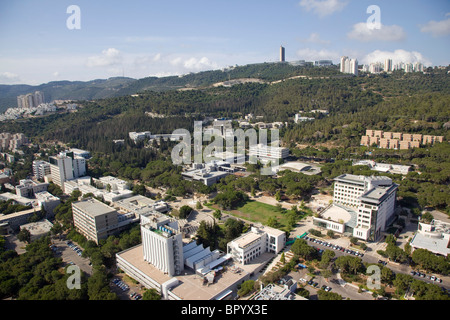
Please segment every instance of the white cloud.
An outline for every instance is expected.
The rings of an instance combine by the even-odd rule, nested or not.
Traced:
[[[301,60],[311,61],[320,60],[331,60],[336,61],[338,60],[340,56],[338,52],[337,51],[323,50],[325,49],[320,50],[316,50],[308,48],[304,48],[306,49],[301,49],[297,51],[297,54]]]
[[[430,21],[425,25],[421,26],[421,32],[426,33],[430,33],[435,37],[450,35],[450,18],[445,19],[447,20],[438,21],[434,21],[434,20]],[[446,13],[446,17],[450,17],[450,13]]]
[[[17,74],[9,72],[2,72],[4,73],[0,73],[0,83],[7,83],[5,84],[17,83],[19,80],[20,82],[20,78]]]
[[[320,17],[324,17],[330,15],[334,13],[342,10],[348,3],[348,1],[338,0],[301,0],[299,4],[303,7],[308,11],[312,11]]]
[[[86,62],[86,66],[89,67],[100,67],[111,66],[119,64],[122,62],[122,56],[120,52],[116,49],[114,48],[108,48],[110,49],[103,50],[101,55],[89,57]]]
[[[312,43],[317,44],[327,45],[331,43],[329,40],[325,40],[321,39],[319,34],[317,33],[311,33],[309,37],[310,38],[305,39],[301,39],[300,41],[308,43]]]
[[[356,40],[363,42],[382,41],[401,41],[406,38],[406,34],[402,27],[395,25],[388,26],[384,25],[381,25],[381,28],[377,29],[369,28],[366,22],[362,22],[354,25],[352,30],[347,34],[348,38]]]
[[[410,63],[420,62],[427,66],[431,66],[432,62],[425,57],[420,53],[415,51],[407,51],[400,49],[393,52],[377,50],[370,53],[365,56],[361,61],[364,64],[368,64],[373,63],[380,62],[384,63],[385,59],[392,59],[394,64],[401,63],[399,62]]]
[[[193,70],[200,70],[215,69],[219,68],[217,64],[211,61],[206,57],[203,57],[199,59],[194,57],[193,57],[185,61],[184,62],[184,66],[186,69]]]

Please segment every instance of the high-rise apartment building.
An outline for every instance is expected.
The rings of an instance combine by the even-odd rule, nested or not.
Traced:
[[[393,63],[392,59],[385,59],[384,70],[386,72],[392,72],[393,70]]]
[[[346,56],[342,56],[344,57],[341,57],[340,66],[340,71],[343,73],[352,74],[357,76],[358,74],[358,60],[356,59],[350,59]]]
[[[40,91],[36,91],[34,94],[30,93],[25,95],[21,95],[17,97],[17,100],[18,108],[32,108],[36,107],[45,102],[44,93]]]

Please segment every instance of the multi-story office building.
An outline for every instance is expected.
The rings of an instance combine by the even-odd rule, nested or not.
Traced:
[[[140,219],[144,261],[145,260],[161,271],[171,276],[179,275],[184,269],[184,267],[182,233],[178,231],[178,223],[168,218],[167,216],[155,211],[154,212],[142,215]]]
[[[74,156],[73,152],[62,152],[58,155],[49,157],[49,162],[50,164],[52,181],[56,184],[62,188],[64,188],[64,182],[70,180],[86,175],[86,159],[82,157]]]
[[[248,263],[260,255],[266,252],[273,253],[277,253],[281,251],[285,244],[286,240],[286,236],[285,232],[265,226],[263,227],[252,227],[250,231],[228,243],[227,248],[227,253],[231,255],[234,261],[244,265]]]
[[[97,200],[92,198],[89,198],[82,201],[72,203],[73,219],[74,225],[77,230],[88,239],[98,243],[100,239],[105,239],[116,232],[118,229],[119,224],[118,219],[118,214],[116,210]]]
[[[374,177],[358,176],[349,174],[345,174],[335,178],[334,194],[333,199],[334,203],[351,209],[356,210],[357,216],[356,225],[353,229],[353,236],[365,240],[370,240],[374,241],[378,239],[382,232],[384,232],[394,216],[395,208],[395,199],[398,186],[390,178],[384,177]]]
[[[287,158],[289,155],[289,148],[278,147],[262,144],[255,145],[250,145],[249,150],[249,158],[255,157],[263,163],[274,162]]]
[[[34,181],[25,179],[21,180],[20,179],[20,184],[15,187],[16,191],[16,194],[21,197],[30,198],[32,198],[35,194],[40,192],[47,191],[48,187],[48,183],[38,183]]]
[[[32,168],[33,166],[33,177],[34,175],[35,179],[40,180],[44,179],[45,176],[51,175],[50,163],[45,161],[34,160],[33,163]]]

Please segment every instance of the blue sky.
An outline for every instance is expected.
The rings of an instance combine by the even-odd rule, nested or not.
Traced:
[[[155,1],[130,0],[126,1],[44,0],[1,0],[0,5],[0,83],[5,84],[21,83],[28,84],[38,84],[58,80],[89,80],[123,75],[135,78],[181,74],[221,68],[231,65],[277,61],[280,44],[286,48],[287,61],[330,59],[337,63],[342,55],[357,58],[360,64],[381,61],[388,57],[398,61],[411,62],[419,61],[427,65],[450,65],[450,0],[287,0],[283,1],[265,0],[217,1],[213,0]],[[371,14],[366,11],[371,4],[380,7],[381,28],[373,30],[368,29],[367,21]],[[69,5],[77,5],[80,10],[80,29],[69,29],[66,24],[73,12],[67,13]]]

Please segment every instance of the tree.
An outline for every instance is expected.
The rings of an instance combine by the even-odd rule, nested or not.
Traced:
[[[307,260],[315,258],[317,255],[317,250],[307,244],[305,240],[301,239],[296,239],[294,243],[291,247],[291,251],[295,254]]]
[[[31,234],[30,233],[27,229],[23,228],[22,228],[17,235],[17,237],[20,241],[30,243],[31,238]]]
[[[222,216],[221,210],[215,210],[213,214],[213,217],[218,220],[220,220]]]
[[[246,280],[248,281],[244,281],[241,285],[240,288],[237,293],[238,293],[238,295],[242,297],[245,296],[254,291],[255,281],[253,280]]]
[[[180,219],[186,219],[193,210],[190,206],[185,205],[181,207],[179,211],[179,215]]]
[[[280,258],[280,262],[283,264],[287,263],[286,262],[285,255],[283,251]]]
[[[319,300],[342,300],[342,296],[336,293],[331,292],[327,292],[323,290],[318,290],[317,295]]]
[[[330,230],[327,231],[327,236],[331,238],[334,238],[335,234],[334,231]]]
[[[161,295],[159,294],[158,293],[156,289],[152,288],[145,291],[142,297],[143,300],[161,300]]]

